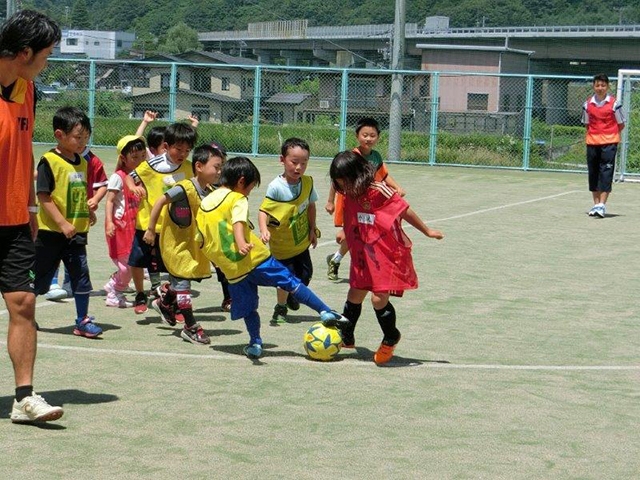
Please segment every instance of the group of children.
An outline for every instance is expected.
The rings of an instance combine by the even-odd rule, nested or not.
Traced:
[[[35,274],[36,293],[47,294],[60,260],[66,266],[76,307],[75,335],[94,338],[103,332],[88,312],[91,285],[86,250],[89,226],[95,222],[95,210],[100,199],[106,194],[105,229],[109,255],[117,269],[104,287],[107,307],[133,308],[136,314],[146,313],[148,302],[168,326],[184,323],[180,337],[195,344],[209,344],[211,340],[194,317],[190,282],[209,278],[214,268],[223,288],[223,309],[230,311],[232,320],[243,318],[250,338],[243,352],[252,359],[262,356],[261,320],[258,311],[258,286],[277,287],[276,303],[270,323],[275,326],[286,323],[288,311],[306,305],[318,312],[323,323],[341,329],[345,349],[355,347],[354,331],[367,293],[371,292],[371,301],[384,337],[373,359],[378,365],[388,362],[400,337],[394,308],[388,298],[418,286],[411,259],[411,243],[400,225],[403,219],[427,236],[440,239],[443,233],[428,228],[403,199],[404,191],[388,173],[381,156],[374,148],[379,138],[379,126],[373,118],[361,119],[356,128],[358,148],[337,154],[330,166],[331,189],[326,211],[334,214],[339,250],[327,258],[330,279],[337,279],[338,266],[346,251],[351,250],[350,286],[342,315],[331,308],[308,287],[314,271],[309,249],[316,246],[320,233],[316,225],[316,204],[318,197],[311,177],[305,174],[311,152],[307,141],[292,137],[282,144],[280,160],[284,171],[269,184],[258,215],[259,236],[252,232],[247,196],[262,181],[257,167],[246,157],[227,158],[224,149],[214,142],[197,146],[197,120],[151,129],[145,142],[144,128],[156,118],[154,112],[146,112],[137,134],[124,136],[117,144],[117,169],[105,184],[102,164],[82,157],[91,133],[91,125],[83,111],[68,106],[55,113],[53,124],[57,146],[42,156],[37,168],[37,193],[40,205]],[[136,299],[131,303],[124,295],[133,279]],[[149,296],[144,288],[144,269],[152,285]],[[159,272],[169,273],[169,282],[160,284]],[[96,179],[96,168],[103,173]]]

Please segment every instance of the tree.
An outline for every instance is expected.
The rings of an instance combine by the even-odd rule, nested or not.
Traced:
[[[92,26],[89,15],[87,5],[85,0],[76,0],[72,7],[71,18],[71,24],[72,28],[80,30],[90,30]]]
[[[165,53],[182,53],[191,50],[202,50],[202,44],[199,43],[198,38],[198,32],[194,29],[181,22],[169,29],[163,42],[158,47],[158,51]]]

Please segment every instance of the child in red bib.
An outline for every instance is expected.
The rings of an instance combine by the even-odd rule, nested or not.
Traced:
[[[335,156],[330,167],[330,175],[334,188],[345,195],[344,208],[344,232],[352,256],[349,279],[350,287],[344,309],[343,315],[350,321],[350,325],[342,328],[343,345],[346,349],[355,347],[354,329],[362,311],[362,303],[369,291],[375,313],[383,333],[383,341],[374,356],[375,363],[379,365],[386,363],[392,358],[394,350],[401,336],[396,326],[396,315],[393,305],[388,301],[391,295],[402,296],[404,290],[417,289],[418,282],[411,255],[411,242],[403,230],[401,223],[403,219],[429,238],[443,239],[443,233],[429,228],[402,197],[383,182],[374,181],[375,167],[356,152],[344,151]]]

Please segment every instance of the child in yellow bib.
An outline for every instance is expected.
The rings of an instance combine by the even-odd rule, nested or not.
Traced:
[[[318,197],[313,185],[313,179],[305,174],[311,151],[307,142],[298,138],[289,138],[282,145],[280,158],[284,171],[269,184],[265,198],[260,208],[259,225],[262,241],[269,244],[272,255],[284,265],[308,287],[313,274],[313,267],[309,251],[310,246],[315,248],[317,244],[316,213],[316,204]],[[270,324],[276,326],[286,322],[288,309],[299,310],[299,303],[284,290],[277,289],[277,301]]]
[[[92,288],[89,272],[86,247],[90,221],[90,209],[87,196],[87,162],[80,156],[88,142],[91,134],[91,126],[89,118],[80,110],[74,107],[63,107],[56,112],[53,119],[54,133],[58,146],[43,155],[37,167],[37,180],[36,191],[41,208],[38,214],[39,232],[36,240],[35,289],[37,294],[46,294],[61,260],[70,274],[70,281],[76,308],[76,325],[73,331],[75,335],[93,338],[101,334],[103,330],[93,322],[94,318],[88,314],[89,298]]]
[[[193,312],[191,290],[191,280],[199,281],[211,276],[211,264],[202,251],[196,221],[196,215],[202,199],[211,191],[210,186],[218,182],[225,155],[219,150],[209,145],[203,145],[195,149],[192,159],[194,177],[179,182],[156,201],[150,215],[150,223],[142,239],[152,247],[156,242],[155,225],[162,212],[166,210],[165,218],[162,224],[159,237],[163,254],[163,262],[170,276],[169,286],[163,291],[161,296],[152,302],[153,308],[158,311],[165,322],[172,326],[176,325],[175,306],[179,309],[184,318],[185,325],[181,333],[182,338],[195,344],[210,344],[210,338],[196,321]]]

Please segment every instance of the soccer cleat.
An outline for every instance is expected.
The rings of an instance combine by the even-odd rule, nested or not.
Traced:
[[[378,349],[374,355],[374,361],[377,365],[381,365],[386,363],[390,361],[393,355],[395,348],[400,340],[399,336],[398,339],[394,341],[390,341],[385,339],[384,338]]]
[[[73,332],[74,335],[81,336],[88,338],[94,338],[98,336],[103,333],[102,328],[93,323],[94,317],[90,316],[85,316],[80,322],[76,322],[76,325]]]
[[[274,326],[278,326],[278,325],[287,323],[287,317],[288,309],[286,305],[281,305],[277,304],[275,305],[273,315],[270,321],[270,325]]]
[[[341,332],[342,336],[342,348],[355,348],[355,338],[353,334],[347,334],[343,332]]]
[[[175,326],[177,322],[176,323],[175,313],[172,306],[166,307],[159,298],[155,298],[151,303],[152,308],[158,313],[159,313],[163,322],[170,326]]]
[[[295,311],[299,310],[300,306],[300,304],[296,298],[290,293],[289,293],[287,297],[287,306],[290,310]]]
[[[134,303],[130,301],[125,297],[123,293],[119,292],[109,293],[105,299],[105,303],[107,307],[123,308],[129,308],[134,306]]]
[[[178,310],[175,310],[175,319],[177,323],[183,324],[185,323],[185,319],[183,314]]]
[[[221,309],[225,312],[230,312],[231,310],[231,304],[232,302],[230,298],[226,299],[224,299],[221,305]]]
[[[14,398],[12,411],[10,416],[12,423],[47,422],[57,420],[62,417],[64,412],[61,407],[49,405],[43,397],[32,391],[32,395],[26,397],[18,403]]]
[[[137,292],[134,303],[134,312],[137,314],[142,314],[146,313],[148,309],[147,305],[148,299],[147,295],[143,292]]]
[[[207,345],[211,343],[209,336],[205,333],[201,326],[197,323],[190,328],[184,327],[181,332],[181,337],[185,340],[190,342],[194,344],[198,344]]]
[[[263,352],[262,345],[256,343],[245,346],[243,349],[243,353],[249,358],[252,359],[256,359],[261,357]]]
[[[320,313],[320,320],[325,327],[334,327],[343,328],[349,326],[350,322],[347,318],[335,311],[326,311]]]
[[[56,284],[52,284],[48,292],[43,295],[46,300],[55,301],[61,300],[67,298],[67,291],[62,288]]]
[[[336,281],[339,279],[338,274],[338,270],[341,263],[333,261],[334,254],[329,254],[326,258],[327,263],[328,267],[327,278],[332,281]]]

